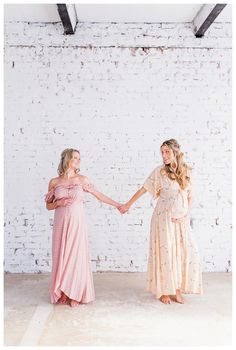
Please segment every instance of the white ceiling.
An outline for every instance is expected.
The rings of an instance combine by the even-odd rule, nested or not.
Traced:
[[[80,22],[157,22],[192,22],[202,5],[200,4],[75,4],[78,20]],[[16,21],[39,22],[59,22],[60,18],[58,13],[56,4],[4,4],[4,18],[5,22]],[[232,22],[232,7],[229,3],[216,19],[215,22]]]
[[[58,13],[56,4],[4,4],[4,22],[15,21],[38,22],[60,22],[60,17]]]
[[[129,4],[125,5],[119,4],[105,4],[97,5],[88,6],[90,5],[76,5],[76,10],[78,18],[82,21],[91,21],[104,22],[108,21],[115,22],[187,22],[191,21],[194,16],[198,11],[202,5],[171,5],[169,4],[165,5],[161,4],[157,5],[153,4],[149,4],[145,5],[141,4]]]

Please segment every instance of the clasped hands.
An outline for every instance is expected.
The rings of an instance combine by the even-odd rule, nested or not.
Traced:
[[[129,206],[126,202],[125,204],[118,206],[117,209],[119,210],[121,214],[123,214],[127,212],[128,212],[129,208]]]

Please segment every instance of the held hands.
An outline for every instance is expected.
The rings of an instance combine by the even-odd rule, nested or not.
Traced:
[[[126,213],[129,209],[129,205],[126,203],[122,205],[117,209],[120,211],[121,215],[122,214]]]

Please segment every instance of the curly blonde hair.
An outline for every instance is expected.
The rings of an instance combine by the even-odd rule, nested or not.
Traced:
[[[67,170],[69,166],[69,162],[72,158],[73,156],[73,152],[76,152],[80,154],[80,151],[76,149],[68,148],[64,150],[63,151],[61,154],[61,158],[60,162],[58,166],[57,173],[58,171],[59,176],[63,175]],[[77,173],[81,170],[79,169],[77,169],[76,172]]]
[[[190,181],[189,173],[192,169],[184,162],[184,155],[180,150],[180,146],[176,139],[170,139],[163,142],[160,148],[164,146],[171,148],[174,154],[177,163],[175,169],[171,168],[171,164],[165,164],[163,171],[164,171],[171,180],[176,180],[179,184],[181,189],[185,189],[188,184]]]

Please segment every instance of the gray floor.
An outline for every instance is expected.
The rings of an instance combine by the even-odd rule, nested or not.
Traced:
[[[145,282],[146,274],[140,273],[95,273],[94,277],[96,296],[96,300],[93,304],[80,306],[75,308],[65,305],[50,305],[49,296],[50,274],[27,275],[21,274],[5,274],[5,338],[4,345],[39,345],[43,346],[58,345],[66,346],[101,345],[121,345],[180,346],[184,345],[195,346],[220,346],[231,345],[231,273],[203,273],[204,295],[185,295],[186,304],[181,305],[174,302],[170,305],[164,305],[145,290]]]

